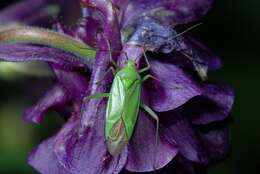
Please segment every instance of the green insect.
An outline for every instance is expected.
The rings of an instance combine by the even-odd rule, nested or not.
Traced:
[[[69,36],[56,32],[45,29],[34,27],[17,27],[19,28],[15,28],[6,30],[0,32],[0,43],[23,43],[38,44],[53,47],[67,51],[80,57],[83,58],[90,60],[94,60],[95,59],[96,51],[84,43]]]
[[[150,75],[146,75],[142,78],[140,74],[149,70],[150,66],[146,57],[147,64],[148,66],[140,70],[137,69],[133,61],[129,59],[127,63],[121,70],[117,71],[113,80],[111,90],[110,88],[110,93],[102,93],[86,97],[86,99],[90,99],[100,97],[108,97],[108,101],[106,111],[105,132],[105,136],[108,150],[111,155],[114,156],[118,155],[129,142],[133,134],[136,123],[139,113],[140,107],[144,109],[156,122],[157,127],[156,142],[157,144],[158,139],[159,117],[148,106],[144,105],[141,101],[141,86],[143,82],[150,78],[155,78]]]

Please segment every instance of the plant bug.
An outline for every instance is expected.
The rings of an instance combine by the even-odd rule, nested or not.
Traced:
[[[156,113],[150,108],[141,101],[141,91],[142,83],[148,79],[153,78],[157,80],[156,78],[150,75],[146,75],[142,78],[140,74],[145,72],[150,69],[150,65],[148,61],[146,56],[144,56],[148,66],[139,70],[137,69],[133,60],[128,59],[126,65],[115,73],[115,71],[111,66],[110,70],[113,70],[114,77],[111,88],[109,93],[100,93],[86,97],[86,99],[90,99],[102,97],[108,97],[105,119],[105,137],[109,153],[113,156],[118,155],[129,142],[131,140],[139,113],[140,107],[146,111],[156,122],[156,144],[158,143],[159,133],[159,119]],[[114,65],[116,63],[111,60]]]

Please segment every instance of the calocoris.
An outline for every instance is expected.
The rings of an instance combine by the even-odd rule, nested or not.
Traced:
[[[124,67],[117,71],[114,70],[114,68],[110,68],[114,73],[114,77],[111,88],[109,93],[100,93],[93,95],[85,97],[85,99],[90,99],[102,97],[108,97],[105,119],[105,136],[108,150],[111,155],[114,156],[118,155],[129,142],[131,140],[139,113],[140,107],[144,109],[156,122],[156,144],[158,143],[158,139],[159,119],[156,113],[150,108],[141,101],[141,91],[142,83],[150,78],[158,79],[148,74],[143,77],[142,78],[140,74],[145,72],[149,70],[150,66],[146,56],[144,56],[148,66],[138,70],[133,60],[129,59],[128,60]],[[115,62],[112,63],[115,64]]]
[[[141,91],[142,83],[150,78],[160,81],[161,83],[165,83],[148,74],[143,77],[139,74],[146,72],[150,69],[150,65],[144,50],[144,55],[147,65],[147,67],[138,70],[133,61],[126,56],[128,60],[124,67],[117,71],[115,71],[112,67],[109,69],[113,71],[114,77],[111,88],[109,93],[101,93],[85,97],[85,99],[91,99],[101,97],[108,97],[107,108],[106,106],[105,136],[108,150],[111,155],[114,156],[118,155],[129,142],[131,140],[139,113],[140,107],[144,109],[156,122],[156,144],[158,144],[159,124],[159,119],[156,113],[148,106],[141,102]],[[198,24],[175,36],[177,37],[200,25]],[[113,65],[116,66],[116,63],[112,60],[111,49],[110,52],[110,58]],[[175,86],[171,87],[174,89],[179,88]],[[110,44],[108,42],[108,46],[110,50]]]

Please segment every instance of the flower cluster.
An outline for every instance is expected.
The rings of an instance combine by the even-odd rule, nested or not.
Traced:
[[[13,41],[6,44],[6,35],[0,32],[0,59],[4,61],[18,62],[35,61],[43,61],[48,62],[56,78],[56,82],[36,104],[25,111],[24,118],[27,122],[40,123],[49,109],[56,109],[67,120],[62,128],[54,135],[43,142],[30,153],[29,164],[42,174],[115,174],[123,171],[136,172],[150,172],[156,170],[164,172],[170,171],[182,174],[201,173],[205,172],[208,165],[215,161],[225,158],[229,151],[229,140],[228,117],[233,104],[234,93],[231,88],[221,85],[209,84],[206,80],[208,70],[215,70],[221,67],[221,60],[201,43],[186,33],[177,34],[176,26],[199,20],[209,10],[213,0],[86,0],[76,1],[32,0],[26,0],[21,3],[7,9],[0,14],[0,19],[7,19],[3,25],[15,22],[21,24],[39,24],[44,24],[43,18],[49,17],[45,10],[52,4],[67,7],[74,3],[80,3],[82,15],[78,23],[69,29],[59,22],[55,23],[56,32],[65,38],[72,38],[96,48],[95,59],[89,60],[71,51],[31,40],[26,43]],[[104,133],[106,104],[107,100],[103,98],[84,100],[85,96],[110,91],[112,75],[104,76],[111,65],[110,53],[120,68],[124,66],[128,59],[132,59],[138,68],[144,66],[144,52],[146,52],[151,66],[149,72],[158,80],[148,80],[142,86],[142,101],[149,106],[156,112],[160,119],[158,144],[156,141],[156,124],[144,111],[140,110],[134,133],[127,147],[118,156],[112,156],[108,153]],[[33,6],[31,10],[24,9],[29,4]],[[39,15],[31,15],[35,10]]]

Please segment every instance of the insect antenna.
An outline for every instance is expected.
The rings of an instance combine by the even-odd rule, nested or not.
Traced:
[[[176,34],[173,38],[173,39],[177,39],[176,38],[181,36],[185,34],[194,29],[203,24],[202,21],[201,23],[195,24],[181,32]],[[168,36],[164,36],[155,34],[152,35],[155,36],[163,38],[168,38]]]
[[[179,33],[172,38],[174,39],[183,35],[194,29],[203,24],[204,23],[200,23],[196,24]]]

